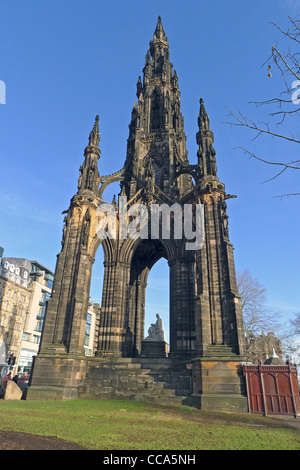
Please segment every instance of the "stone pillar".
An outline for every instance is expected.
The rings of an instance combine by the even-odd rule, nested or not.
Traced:
[[[175,259],[169,262],[170,270],[170,356],[179,356],[188,358],[196,352],[196,346],[195,342],[196,338],[194,310],[194,265],[193,260],[188,258],[184,259]]]

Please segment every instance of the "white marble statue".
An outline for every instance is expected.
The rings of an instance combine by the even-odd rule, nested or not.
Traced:
[[[165,335],[163,327],[163,323],[162,319],[159,314],[156,314],[156,319],[157,317],[156,323],[152,323],[148,330],[148,337],[144,340],[151,341],[160,341],[165,342]]]

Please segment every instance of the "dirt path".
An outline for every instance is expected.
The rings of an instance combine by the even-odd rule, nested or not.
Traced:
[[[47,437],[28,434],[24,433],[4,431],[0,431],[0,450],[86,450],[86,449],[76,444],[59,439],[55,437]]]

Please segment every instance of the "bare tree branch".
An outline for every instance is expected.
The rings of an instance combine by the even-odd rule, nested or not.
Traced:
[[[298,132],[293,132],[293,129],[299,129],[298,122],[294,120],[300,116],[300,105],[296,106],[300,101],[300,88],[298,91],[298,84],[300,87],[300,50],[298,44],[300,44],[300,19],[288,17],[289,21],[288,27],[284,29],[275,23],[270,22],[287,40],[291,40],[291,45],[297,47],[296,50],[290,50],[288,46],[283,50],[276,45],[272,45],[271,54],[262,67],[268,63],[268,77],[272,77],[271,69],[274,65],[276,70],[280,71],[283,80],[285,85],[284,89],[279,93],[279,97],[263,100],[265,101],[250,101],[249,103],[259,107],[263,105],[276,106],[278,109],[271,109],[268,115],[273,126],[267,122],[260,122],[252,119],[241,113],[239,109],[234,113],[228,106],[230,121],[225,123],[231,126],[244,127],[254,131],[255,135],[251,140],[252,142],[262,135],[268,135],[272,138],[278,139],[296,144],[300,144],[300,136]],[[281,176],[288,169],[299,170],[300,160],[289,162],[276,162],[258,156],[254,153],[242,147],[237,147],[242,149],[248,155],[265,164],[279,166],[280,168],[276,175],[269,178],[261,183],[269,182]],[[289,129],[289,132],[285,131],[281,132],[276,126],[280,126],[287,122],[285,118],[289,118],[288,122],[296,125]],[[276,197],[285,197],[300,194],[296,192]]]
[[[295,196],[299,196],[300,194],[300,193],[292,193],[288,194],[284,194],[279,196],[274,196],[274,198],[280,198],[282,199],[284,197]]]
[[[291,39],[296,41],[296,42],[300,43],[300,41],[297,37],[297,34],[296,36],[292,36],[292,35],[289,31],[285,31],[278,26],[277,24],[273,22],[268,22],[273,25],[283,34]],[[296,29],[299,29],[291,18],[289,17],[290,20],[294,25]]]
[[[287,68],[297,80],[300,80],[300,76],[290,67],[288,63],[275,46],[272,47],[272,52],[273,58],[276,64],[281,71],[284,79],[285,81],[285,74],[282,70],[278,63],[276,55],[275,56],[274,51],[276,52],[284,63]],[[288,85],[287,86],[288,88]]]
[[[290,168],[291,169],[299,170],[300,168],[300,166],[296,166],[292,165],[293,163],[297,163],[300,165],[300,160],[294,161],[296,162],[291,162],[291,164],[284,163],[282,162],[276,162],[268,161],[259,157],[253,153],[249,151],[243,147],[234,147],[237,149],[242,149],[245,153],[250,155],[250,158],[253,158],[252,157],[264,163],[272,165],[284,166],[285,167],[284,169]]]
[[[284,167],[286,168],[282,168],[284,169],[279,172],[279,173],[272,177],[262,182],[262,184],[269,182],[275,179],[281,175],[285,170],[286,172],[287,167]]]
[[[229,107],[225,107],[229,110],[231,116],[235,118],[237,122],[224,122],[232,126],[237,126],[246,127],[253,130],[257,131],[258,133],[255,138],[256,138],[262,133],[270,135],[274,137],[283,139],[296,143],[300,143],[300,140],[295,138],[294,136],[290,137],[289,137],[285,135],[273,132],[269,129],[269,125],[267,123],[263,123],[266,125],[266,129],[264,129],[260,127],[253,121],[245,116],[244,117],[238,109],[238,114],[235,114]]]

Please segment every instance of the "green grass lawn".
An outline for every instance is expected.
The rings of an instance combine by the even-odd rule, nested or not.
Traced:
[[[86,400],[62,401],[8,401],[0,400],[0,430],[23,432],[46,436],[52,436],[79,444],[87,449],[108,450],[264,450],[300,450],[300,431],[286,428],[284,422],[274,418],[268,418],[246,414],[221,413],[200,411],[186,407],[173,407],[128,401],[90,401]]]

